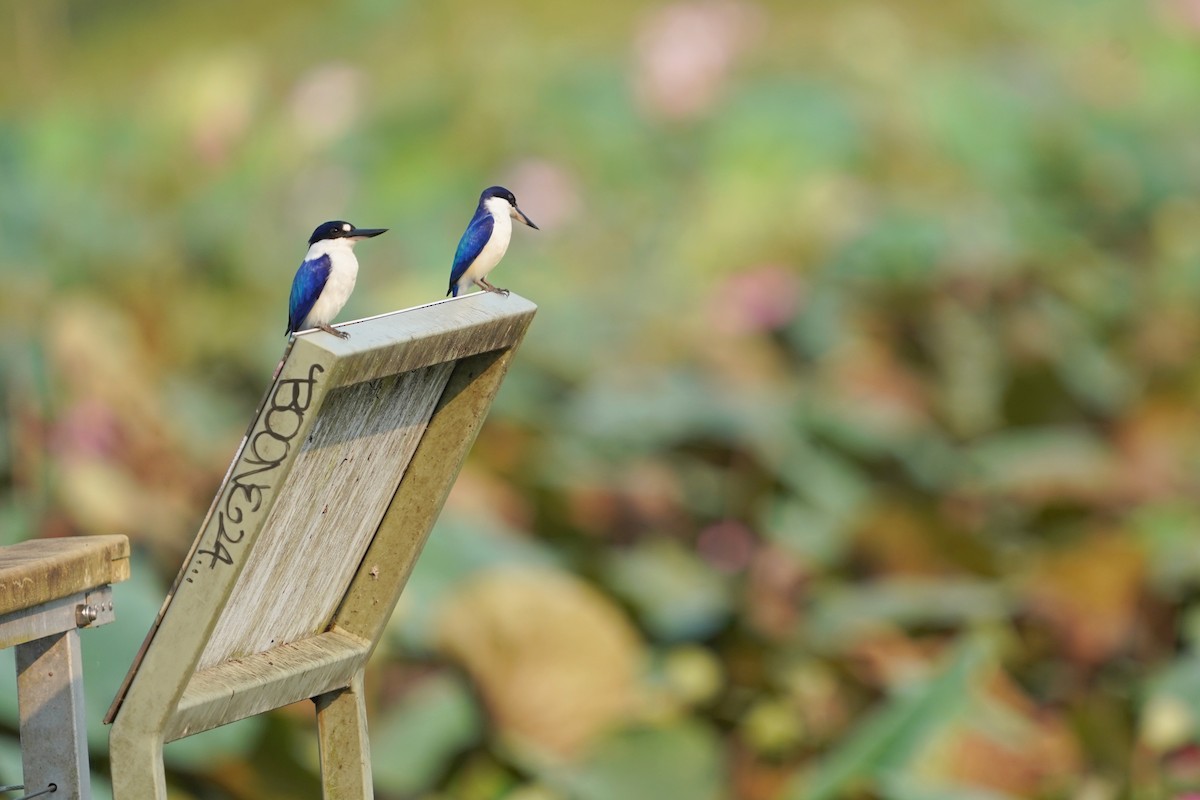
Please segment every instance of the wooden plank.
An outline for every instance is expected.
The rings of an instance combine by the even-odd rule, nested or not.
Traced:
[[[321,694],[348,685],[355,673],[361,670],[370,651],[370,643],[349,633],[336,631],[321,634],[240,659],[229,661],[195,673],[181,699],[178,709],[165,730],[165,740],[170,741]]]
[[[513,347],[522,337],[536,311],[536,305],[521,296],[479,292],[456,298],[442,300],[395,314],[349,323],[339,328],[351,333],[351,338],[342,340],[326,334],[308,335],[306,339],[337,360],[338,368],[346,370],[348,375],[338,379],[344,382],[371,380],[436,364],[454,361],[485,352]],[[388,319],[393,323],[385,327],[368,324],[381,319]]]
[[[314,698],[316,708],[323,795],[324,800],[370,800],[374,798],[362,670],[360,670],[347,687]]]
[[[26,609],[104,585],[123,581],[129,578],[129,546],[127,537],[120,535],[97,536],[31,540],[0,548],[0,616]]]
[[[331,392],[301,451],[200,660],[199,669],[309,636],[325,629],[378,526],[451,373],[453,363],[430,366],[400,375],[356,384]]]

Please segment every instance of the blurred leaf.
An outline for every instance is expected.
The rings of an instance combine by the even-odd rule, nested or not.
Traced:
[[[833,266],[837,278],[851,283],[875,281],[899,285],[923,284],[935,276],[941,250],[946,246],[947,239],[942,222],[926,216],[896,212],[878,217],[872,227],[840,253]]]
[[[740,722],[740,730],[747,743],[756,753],[768,756],[783,754],[794,748],[801,742],[804,732],[800,716],[792,704],[782,699],[762,699],[749,708]]]
[[[484,570],[459,586],[438,614],[437,640],[442,650],[463,664],[479,688],[491,716],[504,736],[515,744],[564,757],[573,757],[604,731],[620,723],[630,714],[638,692],[644,654],[639,638],[619,607],[603,594],[573,576],[552,569],[508,566]]]
[[[1135,533],[1146,553],[1152,582],[1158,590],[1170,597],[1191,585],[1200,577],[1200,552],[1195,546],[1195,533],[1200,527],[1200,511],[1185,504],[1170,502],[1146,505],[1137,511],[1133,521]]]
[[[684,703],[697,705],[711,701],[723,687],[725,677],[722,673],[722,666],[712,651],[704,647],[693,645],[684,645],[671,649],[666,655],[660,668],[661,678],[675,695]]]
[[[907,775],[928,788],[958,787],[990,790],[1011,797],[1038,797],[1052,795],[1078,776],[1084,764],[1076,738],[1080,720],[1070,719],[1055,709],[1042,707],[998,666],[985,671],[974,684],[968,709],[935,737],[913,762]]]
[[[389,635],[411,650],[419,652],[432,650],[437,615],[449,596],[464,581],[479,571],[498,566],[549,566],[555,562],[555,557],[538,543],[519,537],[496,522],[446,513],[438,520],[406,585],[399,604],[389,623]]]
[[[1125,648],[1134,632],[1146,570],[1146,560],[1138,542],[1122,530],[1093,532],[1067,545],[1041,555],[1030,571],[1023,587],[1025,602],[1031,614],[1043,620],[1056,632],[1059,649],[1067,655],[1084,663],[1099,663],[1111,658]]]
[[[22,780],[22,760],[19,740],[14,737],[0,736],[0,785],[20,784]],[[0,665],[0,669],[13,665]],[[15,679],[13,692],[15,693]]]
[[[1140,740],[1157,752],[1164,752],[1194,741],[1200,733],[1200,657],[1190,652],[1175,660],[1150,677],[1147,683],[1147,695],[1141,709],[1140,728]]]
[[[851,787],[869,779],[877,779],[904,768],[912,756],[942,727],[949,723],[965,708],[971,685],[990,658],[990,647],[985,640],[977,637],[966,640],[956,647],[941,674],[917,685],[904,687],[893,696],[885,706],[861,722],[832,753],[822,759],[812,779],[796,786],[791,795],[796,800],[819,800],[844,796]]]
[[[1137,387],[1136,380],[1122,362],[1116,358],[1104,338],[1084,328],[1086,320],[1075,310],[1047,297],[1043,297],[1039,306],[1051,322],[1059,352],[1058,366],[1065,385],[1090,406],[1100,411],[1114,412],[1128,401]]]
[[[620,383],[610,379],[584,387],[579,394],[568,425],[574,430],[587,433],[595,439],[598,446],[610,448],[618,444],[634,453],[697,436],[706,436],[721,441],[737,442],[741,420],[729,403],[730,398],[718,388],[707,384],[702,376],[679,372],[658,372],[644,375],[631,375]]]
[[[722,789],[723,771],[717,738],[712,730],[696,722],[688,722],[668,727],[633,729],[613,734],[600,742],[581,764],[574,768],[548,771],[543,777],[549,785],[556,787],[578,800],[658,800],[669,797],[711,800],[724,796]]]
[[[881,784],[889,800],[1012,800],[1012,796],[1006,793],[998,792],[976,787],[957,785],[953,786],[931,785],[916,778],[909,777],[900,773],[882,776]]]
[[[811,614],[809,635],[814,643],[823,648],[843,647],[865,633],[893,625],[956,625],[968,621],[981,622],[1001,619],[1011,612],[1014,603],[1008,592],[995,584],[958,578],[928,579],[898,579],[844,587],[833,586],[816,593]]]
[[[1102,440],[1082,428],[1061,427],[1010,431],[996,434],[979,442],[971,448],[971,455],[982,487],[990,491],[1012,493],[1035,501],[1045,501],[1059,497],[1090,496],[1102,493],[1109,489],[1113,477],[1114,461],[1110,449]]]
[[[823,170],[839,164],[851,164],[863,147],[860,122],[855,117],[855,111],[833,87],[792,80],[772,80],[745,85],[718,120],[713,142],[715,171],[721,176],[731,173],[760,181],[768,177],[777,178],[781,175],[799,176],[808,171]]]
[[[30,533],[34,528],[35,517],[31,510],[18,501],[14,502],[8,502],[0,501],[0,546],[10,545],[30,538]]]
[[[795,492],[826,513],[841,519],[850,519],[860,511],[869,491],[868,485],[859,469],[848,459],[829,448],[808,444],[800,444],[789,453],[785,463],[780,465],[781,478]]]
[[[372,722],[372,770],[375,783],[382,791],[409,794],[429,788],[437,777],[445,771],[453,758],[479,737],[482,720],[468,689],[451,674],[441,673],[409,687],[401,701]]]
[[[764,531],[769,538],[804,561],[807,565],[826,569],[834,567],[853,542],[846,536],[849,525],[834,514],[791,500],[785,500],[776,503],[770,510],[763,525]]]
[[[613,553],[605,567],[608,582],[616,593],[629,601],[638,612],[646,627],[660,640],[674,641],[702,638],[710,634],[724,622],[732,611],[729,585],[723,578],[689,550],[672,540],[660,538],[642,540],[631,549]]]
[[[964,438],[975,436],[995,428],[1000,421],[1002,393],[1006,376],[1006,367],[1001,349],[994,333],[995,321],[962,304],[942,302],[935,305],[931,328],[932,348],[936,354],[941,374],[941,405],[951,431]]]
[[[848,338],[851,330],[851,315],[855,308],[853,293],[833,280],[820,280],[815,283],[808,296],[803,312],[797,316],[786,334],[799,351],[812,358],[829,355],[834,347]]]
[[[1029,103],[1038,101],[1037,97],[1022,96],[1020,86],[1005,82],[1002,77],[991,71],[975,72],[945,69],[928,72],[915,93],[930,135],[930,146],[945,152],[949,158],[968,167],[984,185],[1000,191],[1025,189],[1029,170],[1028,155],[1033,148],[1029,138],[1035,134],[1025,122],[1029,119]]]
[[[260,716],[247,718],[182,739],[167,743],[164,748],[164,760],[169,767],[199,774],[204,774],[219,768],[224,764],[236,763],[253,751],[264,730],[266,720]]]

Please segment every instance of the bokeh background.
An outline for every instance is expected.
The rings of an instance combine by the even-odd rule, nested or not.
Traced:
[[[136,543],[133,580],[115,589],[119,623],[83,635],[97,793],[106,797],[104,711],[152,618],[282,352],[287,289],[312,227],[330,217],[393,230],[358,248],[363,270],[343,320],[441,298],[454,246],[483,186],[505,183],[542,230],[519,229],[495,281],[538,302],[541,309],[367,677],[378,797],[487,800],[1190,798],[1200,791],[1200,359],[1200,4],[1196,0],[1019,2],[717,0],[550,2],[0,0],[0,383],[0,540],[123,532]],[[172,798],[270,800],[318,796],[312,707],[301,705],[168,746]],[[11,653],[0,660],[0,784],[19,776]]]

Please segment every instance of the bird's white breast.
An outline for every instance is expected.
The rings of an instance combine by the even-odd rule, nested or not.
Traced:
[[[328,253],[331,261],[330,274],[325,285],[301,327],[307,328],[330,323],[344,307],[355,286],[359,266],[352,249],[352,241],[346,239],[320,240],[311,246],[305,260],[317,258]]]

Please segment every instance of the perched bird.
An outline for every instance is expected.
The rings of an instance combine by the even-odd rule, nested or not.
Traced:
[[[348,338],[349,334],[335,329],[329,324],[345,305],[355,285],[359,265],[353,251],[353,246],[360,240],[380,235],[388,229],[362,229],[344,221],[331,221],[322,224],[315,229],[309,240],[309,248],[294,278],[290,296],[287,335],[309,328],[318,328],[341,338]]]
[[[507,295],[509,290],[498,288],[487,281],[486,276],[500,261],[508,248],[512,231],[512,219],[516,219],[535,229],[539,228],[518,208],[515,196],[504,187],[494,186],[483,191],[475,212],[457,247],[450,277],[448,295],[456,296],[474,284],[486,291],[500,292]]]

